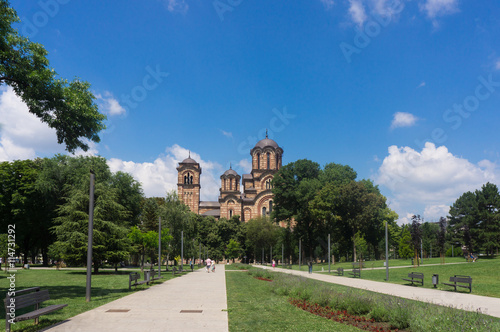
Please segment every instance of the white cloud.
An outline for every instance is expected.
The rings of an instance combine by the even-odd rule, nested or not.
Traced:
[[[438,220],[440,216],[445,216],[450,205],[465,192],[478,189],[487,182],[495,183],[500,177],[498,166],[493,162],[486,160],[474,164],[465,159],[455,156],[444,146],[437,147],[432,143],[427,142],[420,153],[409,147],[390,146],[388,150],[389,155],[385,157],[374,179],[375,183],[388,189],[391,193],[389,199],[390,205],[400,216],[404,215],[409,211],[413,214],[422,214],[428,220]]]
[[[99,106],[108,114],[112,116],[114,115],[118,115],[125,114],[126,112],[125,108],[121,106],[117,99],[115,98],[114,97],[112,93],[108,91],[104,91],[104,96],[100,94],[95,94],[95,96],[98,101]]]
[[[186,4],[184,0],[164,0],[165,5],[170,12],[176,12],[185,13],[187,12],[189,8],[188,4]]]
[[[417,87],[417,89],[421,88],[426,86],[426,82],[421,82]]]
[[[242,159],[238,164],[238,165],[245,173],[250,173],[252,169],[252,165],[250,161],[247,159]]]
[[[426,13],[428,17],[433,19],[438,16],[442,16],[452,14],[458,11],[458,0],[425,0],[426,3],[420,4],[420,9]]]
[[[46,124],[40,121],[38,117],[28,111],[28,107],[15,93],[11,87],[0,87],[0,161],[12,161],[18,159],[31,159],[37,157],[37,152],[42,153],[64,153],[64,146],[57,143],[57,138],[55,129],[51,128]]]
[[[410,113],[404,112],[396,112],[394,115],[393,120],[391,124],[391,129],[402,127],[410,127],[416,124],[416,123],[418,119],[417,117]]]
[[[158,157],[152,162],[136,163],[132,161],[125,161],[114,158],[108,160],[108,164],[112,172],[122,171],[131,174],[135,179],[141,183],[145,195],[149,197],[156,196],[165,196],[167,192],[174,190],[177,191],[177,171],[178,163],[187,158],[190,151],[176,144],[166,149],[166,154]],[[200,155],[191,151],[191,158],[197,161],[200,165],[202,169],[201,182],[201,200],[216,200],[219,192],[220,184],[220,174],[222,174],[222,167],[218,163],[202,160]]]
[[[232,132],[228,132],[221,129],[220,128],[221,133],[225,136],[232,139],[233,137],[233,136]]]
[[[497,61],[495,65],[495,69],[500,70],[500,59],[498,60]]]
[[[323,4],[324,5],[326,10],[330,10],[334,5],[334,1],[332,0],[320,0]]]
[[[349,0],[350,5],[349,6],[349,13],[352,19],[357,25],[362,26],[366,20],[367,19],[367,15],[366,14],[365,9],[361,0]]]

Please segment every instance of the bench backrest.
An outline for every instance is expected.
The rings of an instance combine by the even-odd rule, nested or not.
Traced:
[[[132,274],[131,272],[129,276],[130,280],[131,281],[138,280],[140,278],[140,274],[137,272],[132,272]]]
[[[15,306],[16,310],[26,307],[38,304],[45,301],[50,300],[49,294],[49,290],[41,290],[35,292],[17,296],[13,297],[15,300]],[[4,301],[6,310],[11,310],[6,306],[10,305],[10,297],[8,296]]]
[[[457,275],[453,277],[450,277],[450,282],[452,282],[457,283],[455,282],[464,283],[470,283],[472,282],[472,278],[469,276],[461,276]]]
[[[411,272],[413,273],[409,273],[408,276],[410,278],[418,278],[423,279],[424,277],[423,273],[415,272]]]

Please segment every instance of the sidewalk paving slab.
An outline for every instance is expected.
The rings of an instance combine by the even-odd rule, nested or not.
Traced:
[[[479,310],[484,314],[500,318],[500,299],[498,298],[476,295],[468,293],[463,293],[405,285],[396,284],[388,282],[380,282],[364,279],[341,276],[330,275],[322,273],[315,273],[309,274],[308,271],[302,271],[283,269],[274,269],[275,272],[287,273],[317,280],[375,292],[424,302],[447,306],[452,306],[455,308],[474,312]],[[269,267],[258,265],[253,266],[256,267],[270,270],[274,270]]]
[[[43,331],[57,332],[116,331],[124,332],[133,331],[180,331],[184,332],[208,330],[213,331],[228,332],[227,299],[224,265],[216,265],[216,272],[207,273],[204,268],[133,293],[127,296],[73,317]]]

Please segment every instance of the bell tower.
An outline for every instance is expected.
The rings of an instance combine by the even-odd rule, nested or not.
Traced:
[[[200,197],[200,178],[202,170],[199,164],[195,160],[191,158],[189,153],[189,157],[178,164],[180,165],[176,168],[178,172],[178,194],[180,199],[189,207],[191,211],[197,214],[199,213]]]

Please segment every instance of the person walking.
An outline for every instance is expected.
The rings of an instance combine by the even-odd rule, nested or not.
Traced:
[[[273,258],[272,263],[273,270],[275,268],[276,264],[275,260]]]
[[[206,269],[208,274],[210,271],[211,264],[212,260],[211,262],[210,258],[207,258],[206,263]]]
[[[212,263],[211,268],[212,272],[215,272],[215,264],[216,264],[215,260],[212,260]]]

